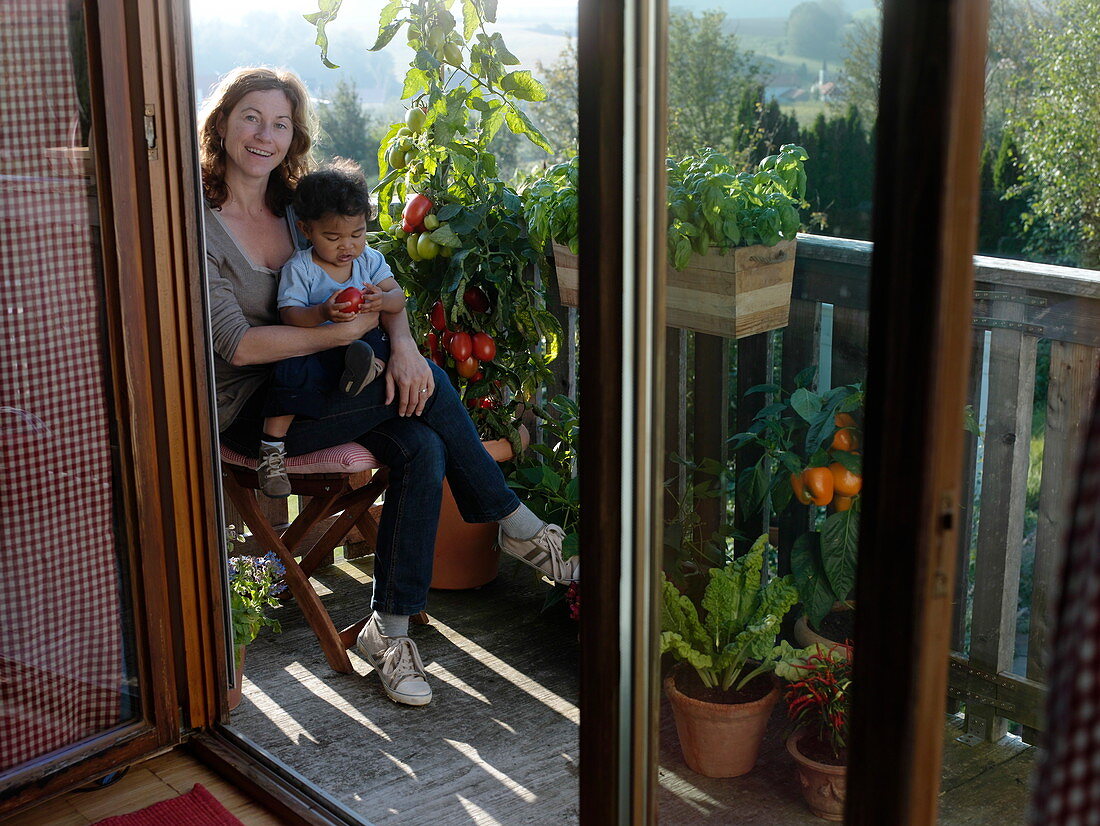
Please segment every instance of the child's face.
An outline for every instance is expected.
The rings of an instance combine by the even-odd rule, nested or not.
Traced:
[[[364,251],[366,243],[366,219],[365,215],[355,216],[347,216],[330,213],[310,222],[299,222],[300,227],[308,240],[312,243],[315,257],[334,266],[344,266],[360,256]]]

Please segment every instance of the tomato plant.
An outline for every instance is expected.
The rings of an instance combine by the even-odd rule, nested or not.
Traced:
[[[373,52],[384,48],[402,31],[411,51],[402,94],[409,107],[402,120],[391,125],[379,147],[380,182],[377,186],[381,231],[368,238],[372,246],[382,252],[408,295],[407,309],[415,337],[424,343],[429,326],[466,335],[483,331],[493,342],[495,357],[467,376],[458,372],[458,360],[443,335],[444,365],[465,399],[482,398],[492,389],[501,404],[492,408],[474,407],[473,415],[483,438],[509,437],[518,445],[515,415],[552,376],[548,365],[557,357],[562,330],[546,307],[543,290],[524,274],[541,256],[531,243],[517,191],[499,178],[496,157],[487,147],[502,128],[521,136],[548,152],[552,149],[525,109],[546,97],[545,89],[508,49],[501,34],[490,30],[496,18],[495,0],[464,0],[460,5],[442,0],[389,0],[381,11]],[[340,4],[323,0],[320,11],[307,17],[315,25],[322,58],[328,64],[326,28],[336,19]],[[476,305],[463,299],[473,289],[487,300]]]

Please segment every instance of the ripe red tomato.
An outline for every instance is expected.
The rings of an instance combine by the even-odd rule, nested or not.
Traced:
[[[438,300],[433,305],[430,312],[430,321],[433,327],[437,330],[447,330],[447,324],[446,313],[442,301]]]
[[[473,381],[479,381],[484,378],[484,374],[480,369],[472,378]]]
[[[439,349],[438,334],[435,332],[429,332],[427,335],[427,343],[429,348],[429,352],[433,359],[439,354]]]
[[[450,343],[455,333],[445,329],[442,333],[440,341],[441,341],[442,349],[449,352],[450,347]]]
[[[420,231],[420,226],[412,223],[406,219],[402,220],[401,228],[405,233],[410,234]]]
[[[480,365],[477,359],[470,357],[463,360],[456,359],[456,370],[461,377],[468,379],[472,378],[478,370]],[[461,333],[457,335],[466,335]],[[452,345],[455,343],[452,340]],[[454,354],[452,349],[452,356]]]
[[[496,407],[495,401],[490,397],[483,397],[476,400],[476,406],[483,409],[492,409]]]
[[[358,311],[363,299],[363,293],[357,288],[353,286],[346,288],[336,295],[336,303],[347,303],[350,305],[342,311],[349,313],[355,313]]]
[[[478,313],[483,313],[489,311],[489,302],[488,298],[482,290],[475,286],[469,286],[465,291],[463,295],[464,302],[471,312]]]
[[[491,361],[495,358],[496,348],[493,338],[486,333],[482,332],[478,332],[473,336],[472,343],[472,351],[474,356],[482,361]]]
[[[472,343],[471,338],[468,333],[462,332],[457,332],[453,336],[448,347],[449,352],[456,362],[464,362],[471,358],[472,352]],[[475,371],[471,371],[468,377],[472,376]]]

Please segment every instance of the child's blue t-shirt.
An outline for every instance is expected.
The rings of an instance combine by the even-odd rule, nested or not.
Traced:
[[[348,280],[342,283],[335,281],[324,269],[313,261],[311,248],[297,251],[283,267],[280,274],[277,305],[279,309],[287,307],[306,307],[324,303],[334,292],[353,286],[360,288],[367,283],[376,284],[394,276],[383,255],[368,246],[361,255],[353,261],[351,274]]]

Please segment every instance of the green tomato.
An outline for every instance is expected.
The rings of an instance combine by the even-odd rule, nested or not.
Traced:
[[[433,27],[429,32],[426,40],[426,44],[429,50],[434,52],[442,46],[445,40],[445,33],[440,27]]]
[[[403,126],[398,129],[396,133],[396,137],[401,138],[405,138],[410,137],[414,134],[413,131],[406,126]]]
[[[421,234],[417,233],[410,233],[406,240],[406,249],[411,259],[415,262],[421,261],[422,258],[418,251],[419,241]]]
[[[443,245],[439,245],[440,247],[439,253],[441,257],[446,258],[451,258],[454,252],[454,249],[448,246]]]
[[[418,107],[415,107],[408,110],[405,116],[405,122],[407,127],[415,133],[420,132],[424,127],[427,116],[426,112]]]
[[[434,259],[439,254],[439,245],[430,239],[427,233],[420,233],[416,246],[416,250],[421,259],[426,260]]]
[[[461,49],[456,43],[447,43],[443,48],[442,52],[443,56],[443,61],[454,66],[461,66],[463,57]]]
[[[407,158],[406,153],[396,146],[393,146],[387,154],[387,162],[392,169],[403,169],[407,164]]]
[[[397,149],[399,151],[406,153],[410,152],[414,148],[414,144],[408,138],[402,137],[395,140],[394,145]]]
[[[391,225],[390,232],[393,237],[399,240],[407,239],[408,233],[403,230],[399,222],[396,222]]]
[[[429,231],[437,229],[440,224],[438,217],[433,213],[429,213],[424,217],[423,222],[424,228]]]

